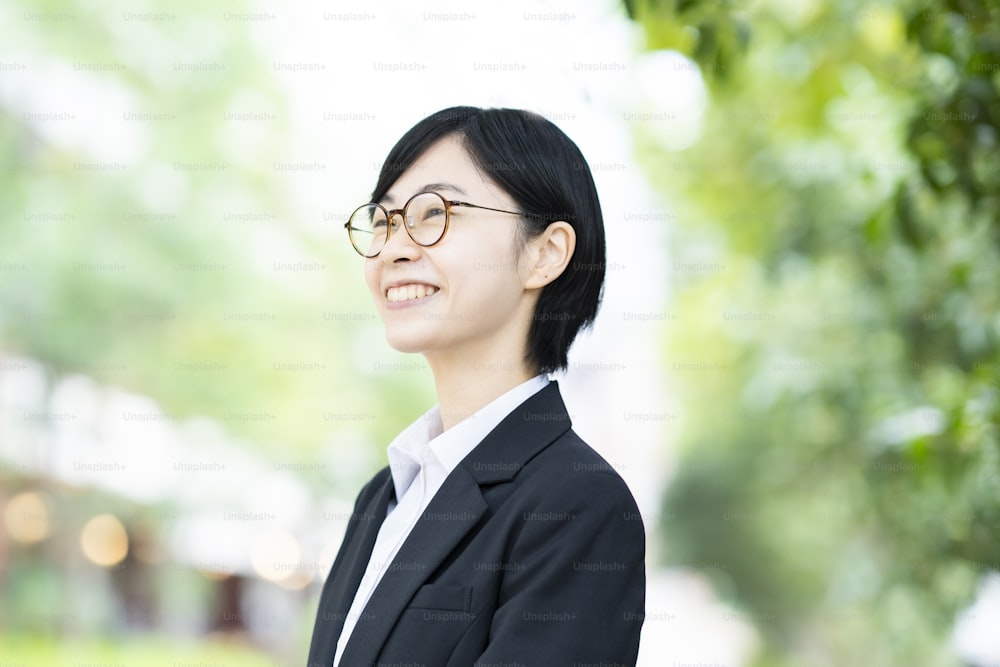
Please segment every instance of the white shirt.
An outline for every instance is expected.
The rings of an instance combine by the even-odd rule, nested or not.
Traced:
[[[345,620],[332,666],[338,667],[346,645],[364,609],[381,579],[420,517],[449,474],[494,428],[518,406],[550,383],[545,375],[539,375],[513,388],[444,432],[439,407],[434,407],[403,430],[388,447],[387,455],[398,504],[390,501],[386,518],[380,527],[370,559]]]

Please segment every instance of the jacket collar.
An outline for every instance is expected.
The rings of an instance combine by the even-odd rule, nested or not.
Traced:
[[[553,381],[516,408],[488,434],[478,446],[463,460],[461,464],[478,484],[487,484],[511,480],[529,460],[572,426],[570,419],[558,388],[558,382]]]

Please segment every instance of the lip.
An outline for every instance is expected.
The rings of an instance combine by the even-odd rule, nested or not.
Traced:
[[[440,291],[440,287],[430,282],[420,280],[408,279],[398,280],[383,284],[382,289],[383,304],[385,308],[392,310],[420,306],[437,296]],[[434,294],[417,299],[390,302],[387,297],[387,293],[390,288],[405,286],[406,285],[423,285],[432,287],[437,290]]]
[[[381,284],[382,293],[384,297],[389,288],[398,287],[405,285],[416,284],[426,285],[440,289],[438,285],[428,281],[416,279],[402,279],[386,283]]]

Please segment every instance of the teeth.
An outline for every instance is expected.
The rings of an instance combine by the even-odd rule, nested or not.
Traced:
[[[387,290],[387,300],[390,302],[396,302],[423,298],[431,295],[437,292],[438,288],[429,285],[417,284],[411,284],[397,287],[392,287]]]

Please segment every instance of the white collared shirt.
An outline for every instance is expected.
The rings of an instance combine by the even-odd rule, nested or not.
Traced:
[[[398,504],[390,501],[386,518],[380,527],[370,559],[345,620],[332,666],[338,667],[345,648],[359,618],[375,589],[420,517],[449,474],[493,429],[519,405],[546,386],[551,380],[540,374],[513,388],[444,432],[439,407],[434,407],[403,430],[388,447],[387,455]]]

